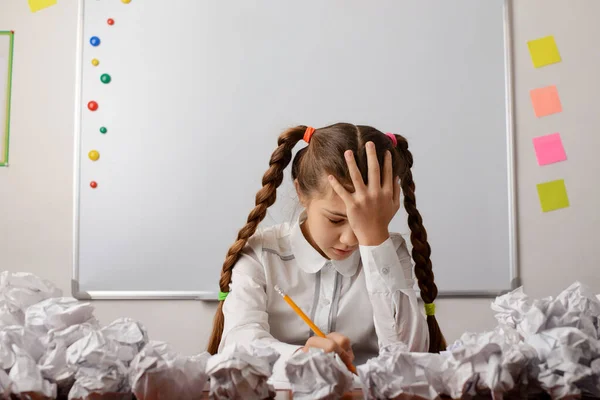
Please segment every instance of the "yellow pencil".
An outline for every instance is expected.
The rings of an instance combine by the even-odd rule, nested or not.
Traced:
[[[290,306],[306,323],[313,331],[316,335],[320,337],[325,338],[326,336],[314,323],[295,303],[288,295],[284,293],[282,289],[275,285],[274,287],[275,291],[283,297],[283,298]],[[357,374],[356,367],[352,364],[350,364],[349,369],[352,373]]]

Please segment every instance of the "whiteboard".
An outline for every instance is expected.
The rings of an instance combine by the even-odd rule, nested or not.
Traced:
[[[76,127],[73,295],[79,298],[175,298],[217,299],[219,275],[225,254],[245,222],[280,132],[298,124],[320,127],[341,121],[369,125],[406,136],[414,156],[417,204],[429,234],[435,277],[442,296],[488,296],[512,289],[517,283],[512,133],[509,14],[504,0],[409,1],[311,0],[300,2],[253,0],[220,1],[196,0],[160,1],[80,0]],[[297,208],[289,172],[263,225],[292,221]],[[406,214],[399,212],[389,229],[407,235]],[[88,152],[97,151],[100,159],[92,162]],[[95,112],[87,108],[90,100],[98,103]],[[95,35],[101,42],[96,47],[89,42]],[[110,83],[102,83],[102,74],[110,75]]]

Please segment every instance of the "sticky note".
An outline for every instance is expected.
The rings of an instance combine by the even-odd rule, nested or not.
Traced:
[[[533,139],[533,143],[538,163],[541,166],[566,160],[566,155],[559,132],[553,134],[537,137]]]
[[[527,43],[534,67],[539,68],[548,65],[560,62],[561,58],[559,51],[553,36],[548,36],[534,40],[528,41]]]
[[[530,91],[530,95],[536,117],[541,117],[561,112],[562,108],[560,100],[556,86],[552,85],[546,87],[534,89]]]
[[[28,0],[29,6],[31,10],[31,12],[36,12],[43,9],[57,4],[57,0]]]
[[[547,212],[563,208],[570,207],[565,184],[563,179],[538,184],[537,187],[538,194],[541,205],[542,211]]]

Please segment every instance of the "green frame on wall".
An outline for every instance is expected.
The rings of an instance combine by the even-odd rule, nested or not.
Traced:
[[[2,141],[4,145],[3,147],[4,151],[0,156],[0,167],[4,167],[8,166],[9,156],[10,121],[11,103],[12,75],[13,56],[14,40],[14,31],[0,31],[0,35],[9,37],[8,66],[8,75],[6,99],[6,121],[0,121],[0,127],[4,127],[4,134],[3,138],[0,129],[0,141]],[[4,94],[0,94],[1,97]]]

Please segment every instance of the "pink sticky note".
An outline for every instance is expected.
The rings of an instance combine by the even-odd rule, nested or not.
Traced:
[[[537,137],[533,139],[533,143],[539,165],[541,166],[566,160],[566,155],[559,132],[553,134]]]
[[[541,117],[556,113],[561,112],[562,108],[556,86],[555,85],[531,90],[530,94],[536,116]]]

